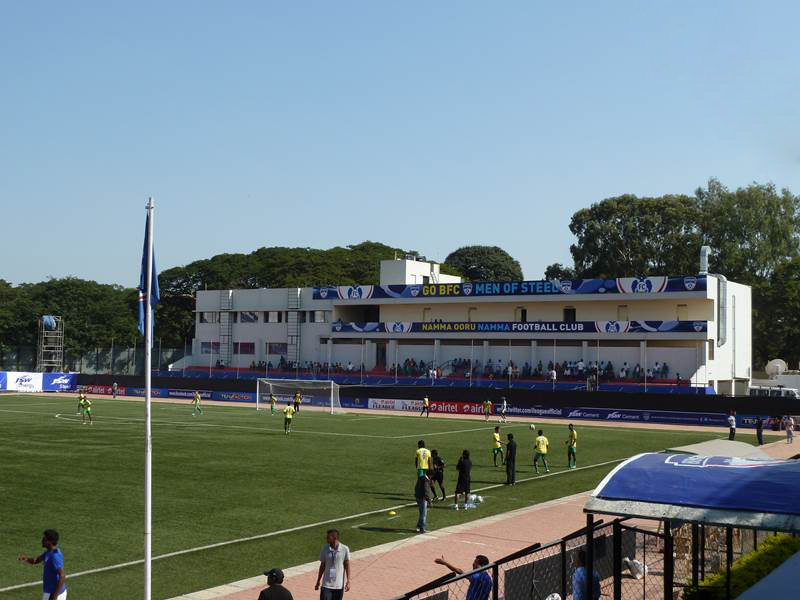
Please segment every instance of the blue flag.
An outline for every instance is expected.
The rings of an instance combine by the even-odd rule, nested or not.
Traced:
[[[140,334],[145,335],[145,318],[147,286],[147,251],[149,243],[149,222],[150,216],[149,212],[146,221],[140,279],[138,303],[139,323],[138,327]],[[152,289],[150,294],[151,302],[151,331],[154,324],[154,313],[156,304],[160,302],[160,293],[158,281],[158,276],[155,261],[155,253],[153,250],[152,261]]]

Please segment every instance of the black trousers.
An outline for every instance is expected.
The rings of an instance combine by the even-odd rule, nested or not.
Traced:
[[[735,439],[736,429],[737,428],[730,427],[729,430],[729,438],[727,439],[731,440],[731,441]]]
[[[758,445],[762,445],[764,444],[763,437],[763,431],[762,429],[758,429],[757,431],[757,435]]]
[[[506,461],[506,469],[507,479],[506,484],[515,484],[515,459]]]

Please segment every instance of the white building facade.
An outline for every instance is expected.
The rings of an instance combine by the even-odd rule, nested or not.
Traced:
[[[311,288],[221,290],[196,293],[196,333],[191,364],[245,368],[261,362],[277,365],[282,357],[287,362],[363,365],[365,370],[391,369],[409,359],[445,368],[455,360],[470,360],[479,365],[513,363],[517,366],[571,362],[612,362],[616,370],[626,365],[629,372],[638,364],[644,369],[669,364],[669,376],[695,385],[714,387],[718,393],[746,394],[751,374],[751,288],[715,275],[488,283],[462,283],[459,278],[440,274],[437,264],[414,260],[382,261],[380,285]]]

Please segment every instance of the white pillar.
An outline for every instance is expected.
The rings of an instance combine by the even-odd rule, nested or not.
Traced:
[[[530,364],[532,369],[535,369],[538,363],[537,354],[537,340],[530,340]]]
[[[485,369],[489,356],[489,341],[485,339],[482,343],[482,361],[481,370]]]
[[[376,364],[376,345],[375,341],[371,340],[365,340],[365,357],[364,361],[365,365],[365,370],[371,370],[375,368]]]
[[[588,341],[584,340],[582,343],[582,356],[581,360],[585,363],[583,364],[588,364],[588,355],[589,357],[588,350]]]
[[[333,361],[333,338],[328,338],[326,345],[326,361],[330,366]]]
[[[441,349],[441,339],[434,339],[433,354],[433,368],[439,367],[442,362]]]

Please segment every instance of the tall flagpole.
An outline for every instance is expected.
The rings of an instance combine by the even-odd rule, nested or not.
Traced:
[[[153,334],[151,304],[153,269],[153,221],[154,203],[151,196],[146,204],[148,219],[148,232],[146,285],[145,330],[145,386],[146,390],[145,399],[145,512],[144,535],[144,600],[151,600],[152,534],[152,461],[151,426],[151,370],[152,338]]]

